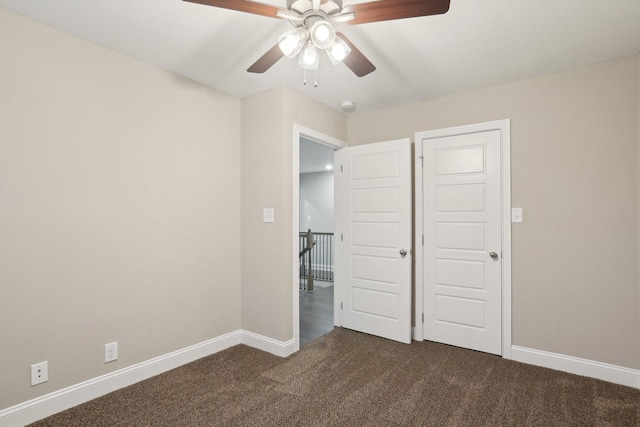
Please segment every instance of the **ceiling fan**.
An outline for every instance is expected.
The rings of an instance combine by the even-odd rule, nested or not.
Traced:
[[[306,69],[317,70],[319,61],[319,50],[325,50],[331,62],[335,65],[341,61],[360,78],[376,70],[374,65],[341,33],[335,31],[335,26],[340,23],[359,24],[441,14],[448,12],[450,0],[376,0],[342,7],[342,0],[287,0],[287,8],[283,9],[271,5],[248,0],[183,0],[190,2],[275,18],[289,20],[293,27],[278,38],[278,43],[248,68],[247,72],[264,73],[284,56],[291,58],[298,56],[298,65]]]

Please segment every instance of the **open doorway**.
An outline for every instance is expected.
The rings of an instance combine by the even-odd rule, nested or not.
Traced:
[[[300,342],[301,346],[333,330],[333,288],[334,209],[334,148],[301,136],[299,143],[299,233],[299,306]]]
[[[294,130],[294,239],[294,251],[296,259],[294,271],[294,335],[296,351],[304,344],[331,331],[334,325],[333,278],[334,182],[333,169],[334,151],[347,145],[343,142],[311,130],[295,125]]]

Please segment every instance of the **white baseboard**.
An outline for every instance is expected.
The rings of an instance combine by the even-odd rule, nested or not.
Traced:
[[[520,362],[566,372],[574,374],[602,380],[639,389],[640,389],[640,370],[622,367],[615,365],[549,352],[517,346],[511,346],[511,353],[509,359]],[[421,337],[417,336],[416,327],[412,327],[413,340],[418,341],[422,341]]]
[[[512,350],[511,359],[517,361],[534,365],[598,379],[618,384],[640,389],[640,370],[632,369],[590,360],[559,354],[517,346],[512,346]]]
[[[241,343],[285,358],[294,352],[295,343],[293,339],[285,342],[279,341],[244,330],[239,330],[120,370],[71,386],[0,411],[0,427],[16,427],[25,425],[119,389],[125,387]],[[594,378],[640,389],[640,370],[631,369],[609,364],[538,350],[512,345],[512,360]]]
[[[241,343],[270,353],[282,357],[286,357],[294,353],[295,349],[295,340],[293,339],[285,342],[279,341],[257,334],[242,329],[241,334]]]
[[[23,426],[98,397],[149,378],[241,343],[243,340],[241,331],[237,331],[160,356],[119,370],[54,392],[0,411],[0,427],[12,427]]]
[[[294,352],[295,340],[282,342],[244,330],[239,330],[234,332],[157,357],[122,369],[54,392],[0,411],[0,427],[14,427],[23,426],[80,404],[191,362],[218,352],[241,343],[273,354],[282,357],[286,357]]]

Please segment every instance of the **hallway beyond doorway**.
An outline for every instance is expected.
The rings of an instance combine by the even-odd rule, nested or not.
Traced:
[[[333,330],[333,301],[334,287],[332,282],[315,281],[315,290],[310,292],[303,290],[299,290],[300,322],[300,346],[302,347],[307,343]]]

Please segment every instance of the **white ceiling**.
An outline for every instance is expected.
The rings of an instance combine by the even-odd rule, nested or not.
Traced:
[[[174,0],[0,0],[0,6],[33,18],[72,34],[239,97],[243,97],[279,86],[291,87],[339,111],[342,100],[353,100],[358,111],[370,110],[531,77],[638,53],[640,49],[640,0],[452,0],[449,12],[443,15],[357,25],[340,24],[339,29],[378,67],[374,73],[359,79],[342,64],[334,66],[324,57],[317,75],[319,86],[302,85],[303,73],[293,60],[284,58],[264,74],[251,74],[244,71],[276,42],[278,35],[291,27],[287,21]],[[286,0],[261,0],[284,8]],[[355,1],[344,0],[344,6]]]
[[[316,142],[303,137],[301,137],[299,144],[299,173],[301,174],[321,172],[326,172],[333,169],[333,164],[334,148]],[[326,167],[331,165],[331,169]]]

